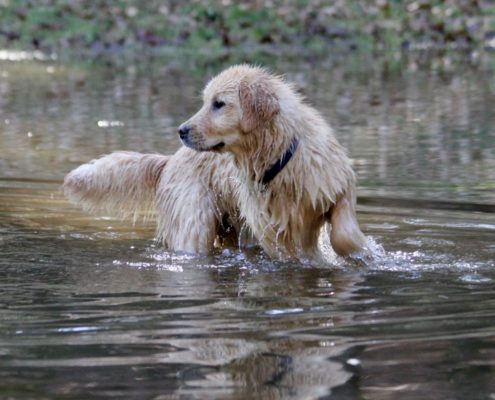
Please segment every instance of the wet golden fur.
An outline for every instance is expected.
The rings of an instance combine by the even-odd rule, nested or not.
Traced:
[[[79,167],[67,175],[63,186],[69,198],[90,211],[100,209],[120,215],[134,215],[140,209],[155,209],[157,217],[157,234],[170,249],[198,253],[209,253],[226,231],[245,237],[251,236],[272,256],[282,258],[313,257],[318,251],[318,238],[323,225],[331,224],[330,241],[337,254],[346,255],[367,249],[367,242],[358,225],[355,213],[355,177],[348,158],[334,136],[332,130],[316,110],[308,105],[285,80],[256,67],[242,65],[229,68],[210,81],[204,90],[202,108],[180,127],[182,141],[186,145],[170,156],[121,152],[113,153]],[[299,145],[289,162],[265,188],[260,182],[265,172],[280,159],[296,136],[299,140]]]

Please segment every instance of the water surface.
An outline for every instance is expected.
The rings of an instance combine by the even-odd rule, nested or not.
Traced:
[[[451,65],[445,56],[420,64],[407,60],[396,66],[327,57],[294,61],[273,60],[273,68],[288,76],[333,125],[339,140],[348,147],[359,179],[359,217],[362,228],[378,248],[386,250],[365,268],[334,257],[327,264],[311,265],[274,262],[258,251],[227,250],[209,257],[195,257],[166,251],[153,240],[153,223],[139,224],[86,215],[66,202],[59,190],[64,174],[79,164],[114,150],[173,153],[179,146],[175,128],[199,107],[201,86],[230,62],[201,65],[176,57],[125,65],[86,65],[44,61],[0,62],[0,398],[259,399],[306,398],[365,399],[492,399],[495,395],[495,89],[492,54],[486,54],[483,65]]]

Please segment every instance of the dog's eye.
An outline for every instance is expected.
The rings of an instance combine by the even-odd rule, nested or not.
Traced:
[[[215,100],[212,105],[214,110],[218,110],[224,107],[225,106],[225,102],[217,100]]]

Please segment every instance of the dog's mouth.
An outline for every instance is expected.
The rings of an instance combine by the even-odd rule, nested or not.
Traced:
[[[209,150],[214,151],[218,151],[222,149],[225,145],[224,141],[219,143],[210,148]]]
[[[219,151],[225,147],[225,143],[224,142],[220,142],[212,146],[208,147],[203,147],[205,146],[200,144],[192,141],[188,138],[182,138],[181,140],[184,145],[193,149],[194,150],[203,152],[204,151]]]

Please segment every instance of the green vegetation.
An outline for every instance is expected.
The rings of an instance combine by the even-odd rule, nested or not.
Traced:
[[[245,47],[295,45],[322,49],[328,42],[349,49],[362,48],[381,51],[394,51],[410,48],[444,48],[495,47],[495,2],[491,0],[357,0],[263,0],[234,2],[230,0],[188,1],[173,0],[161,1],[115,0],[111,1],[97,0],[0,0],[0,47],[31,49],[39,49],[43,51],[86,50],[97,53],[123,48],[162,47],[186,47],[210,50]]]

